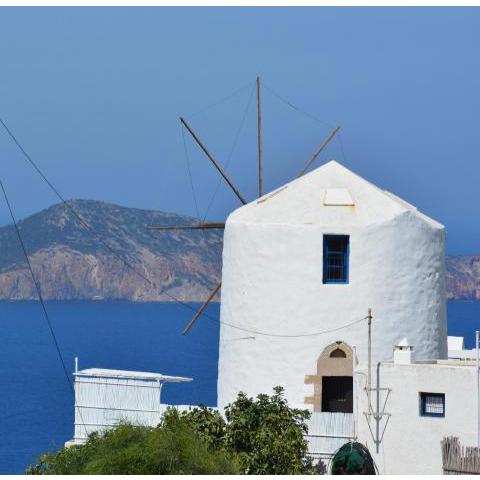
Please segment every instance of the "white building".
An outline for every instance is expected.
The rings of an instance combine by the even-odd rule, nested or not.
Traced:
[[[224,237],[220,345],[218,384],[218,406],[222,407],[234,400],[239,390],[251,395],[270,391],[275,384],[285,386],[287,401],[296,406],[312,406],[314,411],[322,411],[322,402],[328,401],[321,389],[329,395],[337,389],[352,390],[352,346],[361,364],[367,361],[367,325],[364,319],[370,307],[373,313],[372,362],[391,360],[393,346],[406,336],[413,341],[418,359],[447,359],[446,308],[444,285],[444,227],[421,213],[414,207],[390,193],[380,189],[333,161],[323,166],[263,197],[234,211],[227,220]],[[340,374],[327,370],[336,366],[327,356],[340,339],[345,346],[345,354],[350,360]],[[234,342],[228,341],[239,332],[231,325],[250,330],[256,339]],[[321,335],[309,334],[329,331]],[[332,381],[323,377],[336,377]]]
[[[161,403],[161,392],[165,384],[174,383],[191,382],[192,378],[169,376],[157,373],[93,368],[81,370],[76,370],[74,374],[75,380],[74,386],[75,392],[75,414],[74,437],[67,445],[84,442],[90,433],[107,429],[123,421],[139,425],[154,426],[158,424],[168,405]],[[183,406],[177,406],[182,409],[189,407]]]
[[[478,403],[476,362],[471,360],[443,360],[420,362],[409,361],[403,355],[403,351],[395,351],[394,362],[383,362],[374,366],[371,406],[370,413],[365,389],[367,372],[365,368],[358,368],[354,376],[356,396],[355,409],[355,436],[368,447],[381,473],[386,474],[442,474],[442,461],[440,443],[443,438],[449,436],[458,436],[462,445],[477,446],[477,435]]]

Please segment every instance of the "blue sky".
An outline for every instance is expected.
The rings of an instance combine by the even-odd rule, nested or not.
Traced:
[[[480,176],[480,9],[291,8],[206,8],[78,9],[32,8],[0,10],[0,114],[30,154],[65,197],[99,199],[137,207],[196,214],[188,174],[179,116],[184,114],[223,166],[230,156],[228,172],[247,199],[256,198],[256,120],[254,83],[257,73],[263,80],[265,189],[273,189],[292,178],[326,136],[332,124],[342,124],[341,139],[333,140],[318,164],[334,158],[376,184],[399,195],[447,226],[447,247],[450,254],[480,253],[480,227],[477,195]],[[3,131],[0,135],[1,174],[19,218],[55,203],[56,199],[31,169]],[[217,184],[216,172],[187,135],[186,144],[200,214],[204,216]],[[209,220],[222,220],[239,203],[223,184],[208,211]],[[282,98],[315,116],[316,120],[288,106]],[[0,207],[0,221],[7,222],[7,211]]]

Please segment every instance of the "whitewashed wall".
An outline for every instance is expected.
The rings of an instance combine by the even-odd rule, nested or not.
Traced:
[[[160,394],[161,386],[160,382],[154,380],[132,379],[104,378],[77,376],[75,380],[75,425],[74,440],[85,439],[92,431],[101,431],[122,421],[128,421],[135,424],[153,426],[159,423],[166,406],[160,404]]]
[[[268,337],[253,333],[254,339],[232,341],[240,332],[228,324],[256,331],[293,335],[333,329],[365,317],[370,306],[373,311],[373,362],[391,359],[393,346],[405,337],[415,346],[416,359],[447,358],[446,313],[444,286],[444,231],[443,227],[338,165],[327,164],[326,174],[314,172],[298,180],[263,203],[254,202],[237,210],[229,217],[225,228],[223,258],[220,346],[218,385],[218,404],[220,408],[233,400],[240,389],[251,395],[271,392],[273,385],[285,386],[288,401],[294,405],[305,407],[303,397],[313,395],[313,385],[304,385],[305,375],[316,373],[316,362],[323,349],[334,341],[341,340],[356,348],[360,364],[367,359],[367,327],[365,322],[328,334],[303,338]],[[350,240],[349,285],[322,284],[323,252],[323,234],[349,234]],[[326,186],[346,186],[355,200],[355,207],[323,207],[322,202]]]
[[[364,391],[366,370],[355,376],[357,390],[355,414],[359,439],[363,443],[367,445],[381,473],[386,474],[442,474],[442,463],[440,441],[446,436],[458,436],[464,446],[476,446],[477,436],[477,408],[475,366],[462,366],[427,364],[396,365],[392,364],[382,364],[380,368],[380,387],[391,389],[384,411],[391,414],[377,455],[375,445],[363,412],[367,411],[366,395]],[[445,417],[421,417],[419,392],[445,393]],[[383,431],[387,417],[380,423],[380,433]],[[381,410],[387,393],[382,391]],[[376,381],[376,367],[373,372],[374,388]],[[375,433],[375,422],[371,421],[371,428]],[[375,391],[372,395],[375,409]]]
[[[345,413],[319,412],[315,412],[307,422],[308,428],[308,434],[306,437],[308,444],[308,450],[309,456],[316,458],[324,458],[328,459],[343,445],[354,438],[353,414]]]

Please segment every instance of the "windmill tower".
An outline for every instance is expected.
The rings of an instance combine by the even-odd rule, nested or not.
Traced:
[[[372,362],[391,360],[393,346],[406,337],[415,347],[417,360],[441,359],[447,356],[446,307],[444,285],[444,227],[401,199],[373,185],[336,162],[332,161],[233,212],[227,219],[224,236],[222,282],[221,327],[218,384],[218,406],[222,407],[234,400],[240,390],[250,395],[268,392],[276,385],[284,386],[287,400],[293,405],[318,411],[353,413],[352,371],[356,362],[367,366],[369,354],[366,314],[368,306],[373,308]],[[233,326],[241,326],[255,336],[255,340],[231,342],[238,332]]]

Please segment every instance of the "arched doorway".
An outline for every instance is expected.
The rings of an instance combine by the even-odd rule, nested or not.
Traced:
[[[353,413],[353,350],[349,345],[342,341],[337,341],[326,347],[317,360],[317,374],[306,376],[305,383],[314,385],[314,393],[313,397],[305,397],[305,403],[314,404],[314,411],[319,412],[332,412]]]

